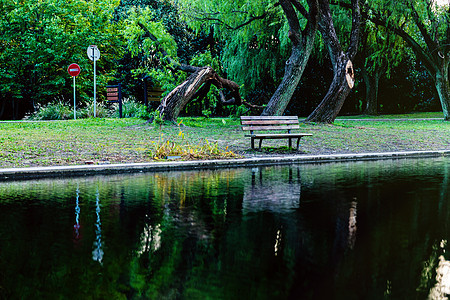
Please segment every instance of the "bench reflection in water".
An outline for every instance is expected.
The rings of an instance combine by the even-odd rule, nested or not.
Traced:
[[[280,172],[280,169],[272,168],[256,167],[252,169],[251,181],[247,181],[244,189],[243,208],[243,213],[267,211],[282,213],[287,213],[292,210],[300,207],[301,183],[300,170],[297,165],[288,169],[288,172]]]

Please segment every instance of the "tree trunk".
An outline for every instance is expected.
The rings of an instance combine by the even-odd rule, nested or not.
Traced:
[[[170,57],[160,44],[155,36],[142,24],[138,22],[138,26],[146,33],[142,37],[151,39],[163,57],[168,60],[169,64],[174,68],[192,74],[183,83],[179,85],[166,96],[162,99],[160,104],[157,109],[158,110],[162,120],[176,122],[181,111],[190,100],[197,97],[205,97],[208,92],[211,85],[215,85],[219,89],[222,105],[240,105],[244,103],[248,106],[255,108],[257,107],[247,103],[242,100],[239,90],[239,84],[221,77],[210,67],[197,67],[179,63]],[[221,89],[228,89],[233,98],[226,100]]]
[[[273,116],[282,115],[290,101],[295,90],[298,85],[303,73],[310,55],[312,48],[303,50],[300,45],[296,47],[293,47],[291,56],[286,63],[285,69],[285,73],[282,81],[268,103],[262,114],[264,116]]]
[[[444,68],[444,72],[437,72],[435,76],[435,83],[436,89],[438,93],[442,108],[444,116],[444,120],[449,121],[450,121],[450,91],[448,73],[448,63],[446,63]]]
[[[317,13],[317,1],[308,1],[309,9],[309,13],[305,12],[296,1],[279,1],[282,7],[290,27],[289,36],[292,42],[292,49],[290,58],[286,61],[285,72],[284,76],[280,84],[262,113],[263,116],[267,116],[282,115],[290,101],[295,90],[298,85],[311,53],[313,50],[318,18]],[[303,12],[308,21],[307,25],[302,33],[299,21],[294,7]]]
[[[367,115],[378,115],[378,101],[379,81],[381,76],[384,72],[384,65],[381,67],[377,66],[375,70],[369,74],[368,70],[363,66],[361,69],[363,80],[365,84],[366,96],[365,94],[366,101],[365,108],[363,113]]]
[[[345,100],[353,86],[354,73],[351,61],[356,54],[359,39],[360,17],[359,5],[358,0],[352,0],[352,30],[350,40],[350,45],[347,53],[344,53],[335,30],[329,5],[328,0],[319,0],[320,14],[319,29],[326,45],[332,62],[334,75],[333,80],[327,93],[324,98],[315,110],[307,118],[307,122],[314,122],[333,123],[343,105]]]
[[[209,90],[211,84],[215,85],[219,90],[226,88],[231,91],[233,98],[229,100],[225,100],[221,92],[221,96],[222,104],[227,105],[239,105],[243,103],[239,92],[239,87],[235,82],[222,78],[210,67],[197,68],[197,70],[188,77],[188,79],[178,86],[163,98],[157,110],[160,114],[161,118],[168,121],[176,122],[179,115],[182,110],[191,99],[205,95]]]
[[[366,88],[366,106],[364,112],[364,114],[369,115],[378,115],[378,99],[379,81],[379,77],[375,74],[371,76],[368,76],[367,80],[365,80]]]
[[[327,93],[321,102],[313,112],[308,116],[307,121],[310,122],[314,122],[333,123],[342,107],[346,98],[351,90],[346,78],[347,74],[346,66],[349,60],[343,52],[336,61],[334,65],[335,70],[333,80],[331,84]],[[350,71],[353,73],[353,70]]]

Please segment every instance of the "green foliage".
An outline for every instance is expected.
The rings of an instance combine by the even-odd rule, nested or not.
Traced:
[[[0,23],[0,64],[2,68],[0,75],[0,98],[11,97],[15,99],[23,99],[34,107],[38,103],[46,104],[58,95],[70,98],[73,79],[67,74],[67,66],[71,63],[75,62],[79,64],[82,71],[78,78],[78,96],[85,101],[89,101],[92,94],[92,62],[87,58],[86,49],[91,44],[97,45],[101,53],[101,58],[97,63],[98,73],[97,82],[100,89],[112,78],[114,65],[113,61],[121,52],[122,39],[116,34],[119,24],[111,22],[112,14],[115,8],[119,4],[119,0],[103,0],[99,2],[88,2],[81,0],[64,1],[60,0],[43,0],[39,1],[23,0],[19,6],[14,0],[3,0],[0,9],[2,16]]]
[[[211,53],[211,51],[206,51],[202,53],[198,53],[195,55],[193,57],[190,61],[190,65],[201,67],[208,66],[212,67],[216,72],[221,73],[222,69],[221,63],[217,57],[213,57]]]
[[[123,33],[127,41],[127,47],[133,56],[137,56],[142,51],[149,54],[158,50],[156,43],[147,36],[145,36],[145,31],[138,25],[140,24],[146,27],[149,32],[156,37],[159,45],[172,57],[176,57],[177,44],[166,30],[162,22],[157,22],[153,21],[153,13],[147,6],[146,8],[134,7],[128,11],[128,17],[125,21],[125,28]]]
[[[71,109],[70,107],[59,101],[55,103],[50,103],[46,105],[41,107],[32,115],[30,117],[31,120],[62,120],[73,119],[73,108]]]
[[[276,1],[269,0],[261,1],[215,1],[211,0],[203,1],[193,1],[184,0],[179,1],[186,19],[190,26],[197,32],[214,33],[216,39],[224,41],[224,47],[220,57],[228,78],[243,85],[241,91],[244,98],[251,91],[262,84],[274,87],[281,78],[285,59],[287,58],[290,48],[290,42],[288,38],[288,27],[281,7],[276,5]],[[261,16],[266,13],[265,18],[253,21],[246,26],[237,28],[254,16]]]
[[[220,149],[217,142],[212,143],[206,139],[200,142],[201,143],[192,144],[186,140],[184,132],[180,130],[178,136],[181,137],[181,142],[171,140],[170,138],[165,138],[162,133],[158,141],[152,142],[153,147],[150,150],[148,155],[156,160],[165,159],[172,156],[178,157],[178,158],[183,160],[202,159],[217,159],[236,158],[241,157],[227,148],[224,150]]]
[[[56,101],[40,107],[32,114],[27,118],[31,120],[69,120],[74,119],[74,113],[73,106],[65,104],[62,100],[58,100]],[[146,110],[145,106],[139,103],[126,99],[123,106],[123,116],[126,117],[140,118],[147,119],[149,115]],[[101,118],[110,117],[119,118],[118,105],[113,105],[112,109],[108,109],[103,102],[97,102],[96,111],[96,116]],[[82,119],[94,117],[94,108],[93,101],[90,101],[77,108],[76,113],[76,119]]]

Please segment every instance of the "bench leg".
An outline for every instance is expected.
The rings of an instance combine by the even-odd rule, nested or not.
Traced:
[[[259,151],[261,151],[262,140],[264,139],[260,138],[259,143]]]
[[[296,150],[298,151],[299,149],[299,143],[301,138],[300,136],[297,140]]]
[[[289,143],[288,141],[289,149],[288,147],[289,150],[292,149],[292,140],[293,139],[289,138]]]
[[[254,137],[251,137],[251,147],[253,151],[254,149]]]

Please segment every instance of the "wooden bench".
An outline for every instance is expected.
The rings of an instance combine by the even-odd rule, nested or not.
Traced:
[[[264,139],[289,139],[289,148],[292,149],[292,139],[297,138],[297,150],[298,152],[300,139],[305,136],[312,136],[312,134],[306,133],[291,133],[291,130],[295,129],[299,129],[299,122],[297,116],[241,116],[242,131],[250,131],[250,134],[244,135],[251,138],[251,146],[254,150],[254,139],[259,140],[259,149],[261,152],[261,144]],[[287,130],[287,133],[253,133],[256,131],[270,131],[282,131]]]

